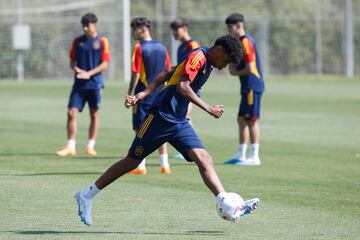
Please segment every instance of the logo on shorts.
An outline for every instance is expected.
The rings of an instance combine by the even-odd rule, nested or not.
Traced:
[[[99,41],[95,41],[93,44],[93,48],[97,50],[98,49],[100,48],[100,42]]]
[[[245,116],[247,118],[251,117],[250,116],[250,114],[246,113]]]
[[[136,147],[135,151],[135,155],[137,156],[141,156],[144,150],[144,148],[140,145]]]

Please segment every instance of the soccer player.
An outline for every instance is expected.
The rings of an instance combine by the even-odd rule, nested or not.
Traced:
[[[227,35],[217,39],[211,49],[199,48],[193,51],[167,75],[164,71],[158,75],[154,81],[145,89],[134,96],[127,96],[127,105],[134,105],[146,99],[160,85],[167,81],[157,99],[156,107],[151,108],[143,125],[134,139],[126,157],[113,164],[109,169],[92,184],[88,187],[76,193],[76,198],[78,206],[78,214],[82,222],[88,225],[92,224],[91,206],[95,195],[118,178],[135,168],[143,159],[154,151],[165,142],[169,142],[173,146],[189,161],[194,161],[198,167],[203,180],[206,185],[216,197],[221,209],[229,209],[229,212],[240,211],[242,216],[249,214],[255,209],[259,201],[257,198],[246,201],[240,205],[230,201],[215,171],[212,158],[205,149],[201,141],[187,119],[186,114],[190,101],[215,118],[220,118],[224,112],[223,105],[210,105],[198,97],[195,92],[200,89],[207,80],[214,67],[220,69],[224,68],[231,62],[235,63],[239,62],[242,55],[242,48],[238,38]]]
[[[242,61],[238,64],[230,64],[229,69],[230,75],[239,76],[241,84],[241,101],[238,114],[239,136],[239,142],[238,149],[233,158],[224,162],[225,164],[246,165],[260,165],[259,150],[260,129],[259,125],[261,98],[264,91],[264,84],[260,60],[254,39],[250,35],[245,32],[244,25],[244,16],[238,13],[234,13],[227,17],[225,22],[227,26],[229,33],[234,36],[240,38],[243,48],[243,56]],[[250,138],[250,157],[246,159],[247,144]]]
[[[104,88],[104,77],[102,72],[108,67],[108,64],[111,59],[109,43],[107,38],[98,34],[96,28],[97,18],[94,13],[87,13],[81,18],[81,22],[84,34],[74,39],[72,45],[70,52],[70,63],[74,73],[74,81],[68,105],[67,122],[67,136],[68,138],[66,146],[55,154],[59,156],[72,156],[76,155],[75,141],[77,132],[77,116],[82,110],[87,101],[90,111],[90,124],[88,132],[88,143],[86,149],[86,155],[91,156],[96,156],[95,146],[95,142],[99,126],[99,107],[101,100],[101,89]]]
[[[134,48],[132,58],[132,75],[127,94],[128,95],[136,94],[144,90],[147,86],[151,84],[157,75],[162,72],[165,68],[168,69],[171,67],[170,59],[166,47],[161,43],[152,39],[150,30],[151,28],[151,21],[145,17],[138,17],[131,20],[132,35],[134,39],[139,41]],[[152,106],[156,98],[162,87],[160,86],[152,92],[152,94],[142,101],[133,106],[133,115],[132,113],[133,128],[135,134],[139,132],[140,128],[143,124],[150,107]],[[167,145],[165,144],[159,147],[159,152],[161,164],[161,172],[165,174],[170,174],[171,172],[168,160]],[[146,158],[139,165],[139,166],[130,173],[135,174],[140,174],[147,175],[146,164]]]
[[[200,47],[200,43],[192,38],[189,33],[188,29],[189,25],[189,20],[185,18],[181,17],[179,17],[170,23],[170,28],[172,31],[173,37],[177,40],[181,42],[180,46],[178,47],[177,54],[177,64],[179,64],[186,55],[191,51],[196,48]],[[192,103],[190,102],[188,106],[188,112],[187,110],[186,116],[190,123],[191,125],[191,117],[190,117],[192,110]],[[184,158],[180,153],[174,156],[175,158],[184,159]],[[200,91],[199,91],[195,93],[200,97]]]

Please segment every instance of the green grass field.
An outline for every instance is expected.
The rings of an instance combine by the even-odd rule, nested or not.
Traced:
[[[212,77],[203,88],[203,98],[212,104],[225,104],[225,113],[221,119],[217,120],[198,109],[194,109],[193,122],[201,138],[214,158],[217,171],[227,191],[238,192],[245,198],[260,197],[261,203],[254,215],[244,219],[238,224],[229,223],[218,217],[215,207],[215,199],[203,183],[195,165],[184,161],[171,159],[173,174],[169,176],[161,175],[157,153],[150,156],[147,176],[126,175],[99,194],[93,204],[93,224],[90,228],[81,223],[76,213],[76,205],[73,196],[76,191],[89,185],[111,164],[126,153],[133,137],[130,112],[123,105],[126,84],[113,83],[104,91],[101,112],[101,126],[97,144],[98,158],[87,158],[83,152],[87,140],[88,110],[80,115],[77,144],[78,156],[70,158],[61,158],[54,156],[53,152],[65,144],[66,107],[71,81],[32,81],[21,83],[0,80],[0,239],[236,239],[360,239],[360,79],[349,80],[341,77],[324,77],[320,79],[306,77],[282,77],[267,79],[267,92],[263,99],[261,127],[261,153],[262,165],[258,167],[242,167],[226,166],[221,163],[233,154],[237,145],[237,125],[235,121],[239,102],[239,82],[233,77]],[[169,155],[175,154],[174,148]]]

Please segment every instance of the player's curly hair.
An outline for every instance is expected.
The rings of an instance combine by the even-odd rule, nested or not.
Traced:
[[[148,18],[144,17],[137,17],[133,19],[132,18],[131,25],[130,23],[131,27],[132,28],[136,28],[142,26],[144,26],[150,29],[151,27],[151,22]]]
[[[231,62],[236,64],[240,62],[243,56],[243,49],[239,38],[237,37],[232,36],[228,34],[226,35],[225,35],[216,39],[214,46],[221,46],[230,57],[231,58]]]

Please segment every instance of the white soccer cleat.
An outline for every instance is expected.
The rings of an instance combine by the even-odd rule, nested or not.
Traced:
[[[236,193],[230,193],[232,192],[228,193],[223,197],[217,201],[217,205],[216,205],[219,216],[225,220],[232,222],[239,222],[241,217],[244,217],[251,214],[257,207],[259,203],[259,199],[257,198],[252,199],[244,201],[242,197]]]
[[[226,164],[237,165],[238,163],[246,161],[246,159],[242,158],[240,154],[238,152],[234,154],[233,157],[225,161],[224,160],[224,164]]]
[[[252,212],[256,209],[259,204],[259,198],[255,198],[253,199],[252,199],[244,201],[242,205],[243,209],[241,214],[239,215],[242,217],[252,214]]]
[[[234,164],[234,165],[247,166],[257,166],[261,165],[261,161],[260,161],[259,157],[251,157],[253,158],[249,158],[243,161],[239,161],[235,163]]]
[[[78,205],[78,215],[79,215],[82,222],[88,226],[92,224],[92,217],[91,212],[92,204],[92,200],[87,198],[84,195],[83,197],[82,191],[78,191],[80,192],[77,192],[75,197]]]

